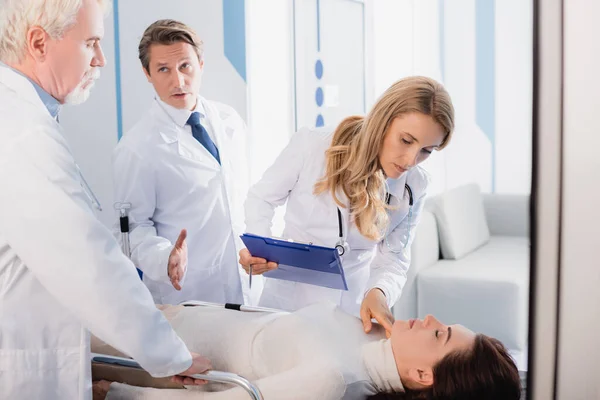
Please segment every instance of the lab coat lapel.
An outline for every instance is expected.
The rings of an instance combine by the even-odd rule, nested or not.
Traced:
[[[393,196],[390,205],[395,208],[388,210],[388,214],[390,217],[390,222],[387,231],[387,235],[407,216],[409,208],[409,195],[405,187],[407,180],[408,173],[406,173],[397,179],[387,179],[386,184],[387,184],[386,191]]]
[[[174,121],[169,117],[167,113],[160,105],[155,98],[153,105],[153,110],[152,114],[155,119],[155,124],[158,128],[159,134],[166,144],[171,144],[179,141],[179,135],[178,130]]]
[[[92,190],[84,182],[82,173],[76,163],[69,144],[60,125],[51,115],[39,96],[32,84],[23,76],[4,66],[0,66],[0,84],[2,84],[14,92],[14,96],[31,105],[37,114],[28,116],[28,118],[41,118],[39,119],[49,118],[55,129],[47,132],[61,145],[62,145],[72,158],[67,161],[73,162],[72,169],[65,167],[69,172],[74,173],[72,177],[79,183],[84,193]],[[93,209],[92,201],[88,196],[84,196],[85,200],[89,207]],[[62,182],[63,185],[70,184]]]
[[[52,118],[47,109],[38,95],[33,85],[27,79],[6,66],[0,66],[0,84],[4,85],[14,92],[15,96],[33,105],[36,109],[45,114],[50,118]]]
[[[226,121],[219,110],[212,104],[201,97],[199,97],[206,113],[206,121],[215,136],[215,143],[218,149],[221,160],[221,167],[226,169],[228,164],[230,165],[231,156],[229,143],[234,133],[232,128],[227,125]]]
[[[226,113],[220,110],[215,104],[199,96],[206,114],[206,120],[215,137],[215,143],[219,151],[221,163],[221,174],[225,187],[228,204],[230,213],[234,214],[240,210],[243,206],[243,202],[238,201],[246,194],[247,189],[244,184],[244,193],[240,193],[241,185],[237,184],[239,169],[246,169],[248,165],[240,165],[243,159],[236,151],[236,147],[233,141],[236,134],[235,129],[227,123],[228,115],[222,115]],[[218,166],[216,159],[214,163]],[[244,217],[239,217],[242,221]],[[239,218],[233,218],[234,221]],[[245,152],[245,149],[240,150]],[[244,132],[237,132],[242,134]]]
[[[154,118],[156,118],[156,124],[160,136],[167,146],[172,147],[173,151],[177,153],[180,157],[198,162],[215,171],[219,170],[219,165],[211,154],[199,143],[194,143],[195,139],[190,135],[190,140],[185,143],[181,136],[184,133],[155,99],[154,108]]]
[[[215,137],[215,143],[219,151],[221,162],[221,170],[226,184],[227,192],[232,194],[233,190],[233,177],[234,173],[233,164],[235,156],[232,152],[233,147],[231,142],[234,135],[233,128],[227,125],[226,116],[221,115],[221,111],[212,103],[200,97],[206,114],[206,120]]]

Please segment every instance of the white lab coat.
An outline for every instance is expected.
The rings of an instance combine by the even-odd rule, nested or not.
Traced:
[[[76,166],[60,126],[50,115],[29,81],[9,68],[0,65],[0,399],[91,399],[91,373],[88,329],[103,340],[132,356],[155,376],[167,376],[181,372],[191,365],[191,355],[154,305],[150,295],[137,276],[133,265],[122,253],[111,232],[97,220],[81,187]]]
[[[385,294],[390,308],[400,296],[410,262],[410,246],[423,205],[428,179],[424,171],[417,166],[395,180],[387,179],[388,191],[392,196],[391,204],[398,209],[389,211],[390,223],[385,240],[378,243],[367,239],[359,233],[354,223],[350,221],[348,208],[341,208],[344,234],[351,250],[341,257],[349,291],[343,291],[300,283],[266,278],[259,305],[292,311],[319,301],[331,301],[350,313],[358,316],[361,304],[367,291],[373,288],[380,288]],[[304,128],[295,134],[288,145],[259,181],[251,188],[245,205],[247,231],[259,235],[270,235],[274,208],[287,202],[283,238],[331,247],[335,247],[339,239],[339,230],[337,206],[330,192],[314,195],[314,184],[325,175],[325,152],[331,143],[332,133],[326,129],[309,130]],[[405,182],[411,187],[414,201],[412,215],[408,219],[409,205],[408,193],[405,189]],[[347,205],[347,198],[340,196],[341,200]]]
[[[129,215],[132,259],[136,266],[144,272],[144,281],[150,290],[156,303],[173,304],[188,300],[240,303],[244,302],[242,287],[247,295],[247,277],[238,262],[238,252],[243,247],[239,235],[244,232],[243,206],[249,183],[245,141],[246,131],[244,122],[231,107],[199,97],[205,117],[201,122],[212,136],[219,151],[221,164],[192,136],[190,127],[185,125],[189,112],[171,108],[156,98],[150,110],[121,140],[113,154],[113,177],[115,185],[115,201],[132,203]],[[187,228],[188,264],[181,291],[175,290],[169,280],[167,272],[168,257],[182,228]],[[246,303],[256,303],[258,299],[254,300],[246,299]]]

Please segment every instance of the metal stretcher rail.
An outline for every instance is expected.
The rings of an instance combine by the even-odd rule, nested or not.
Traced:
[[[231,384],[237,385],[246,391],[252,400],[264,400],[261,392],[256,386],[246,379],[236,374],[220,371],[209,371],[204,374],[196,374],[191,376],[192,378],[215,382]],[[131,359],[94,353],[92,355],[92,362],[124,366],[140,370],[143,370],[139,363]]]

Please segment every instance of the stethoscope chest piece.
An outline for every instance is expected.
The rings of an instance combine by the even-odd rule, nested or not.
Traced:
[[[347,242],[341,242],[341,241],[336,244],[335,248],[337,251],[339,256],[343,256],[345,253],[349,252],[349,246]]]

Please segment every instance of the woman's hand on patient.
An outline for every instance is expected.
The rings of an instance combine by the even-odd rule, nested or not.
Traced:
[[[104,400],[106,397],[110,388],[110,386],[111,382],[103,380],[99,380],[101,381],[94,381],[92,385],[92,390],[93,400]]]
[[[247,248],[240,250],[239,255],[240,259],[239,262],[247,273],[249,273],[250,265],[252,265],[252,275],[260,275],[266,272],[276,269],[278,266],[278,264],[274,262],[268,262],[266,259],[258,257],[253,257],[250,253]]]
[[[186,240],[187,232],[184,228],[180,233],[180,234],[170,254],[168,262],[168,275],[173,287],[177,290],[181,290],[181,281],[184,277],[187,266],[188,253]]]
[[[373,318],[381,325],[385,328],[387,337],[389,338],[391,334],[392,326],[394,322],[394,318],[387,304],[386,298],[383,292],[380,289],[376,288],[370,290],[365,297],[362,303],[360,313],[365,333],[369,333],[372,328],[372,323],[371,319]]]
[[[212,365],[210,361],[206,358],[196,353],[192,353],[192,365],[186,370],[175,376],[171,378],[172,381],[183,385],[201,385],[207,383],[207,380],[196,379],[191,377],[191,375],[199,374],[203,374],[207,372],[212,369]]]

